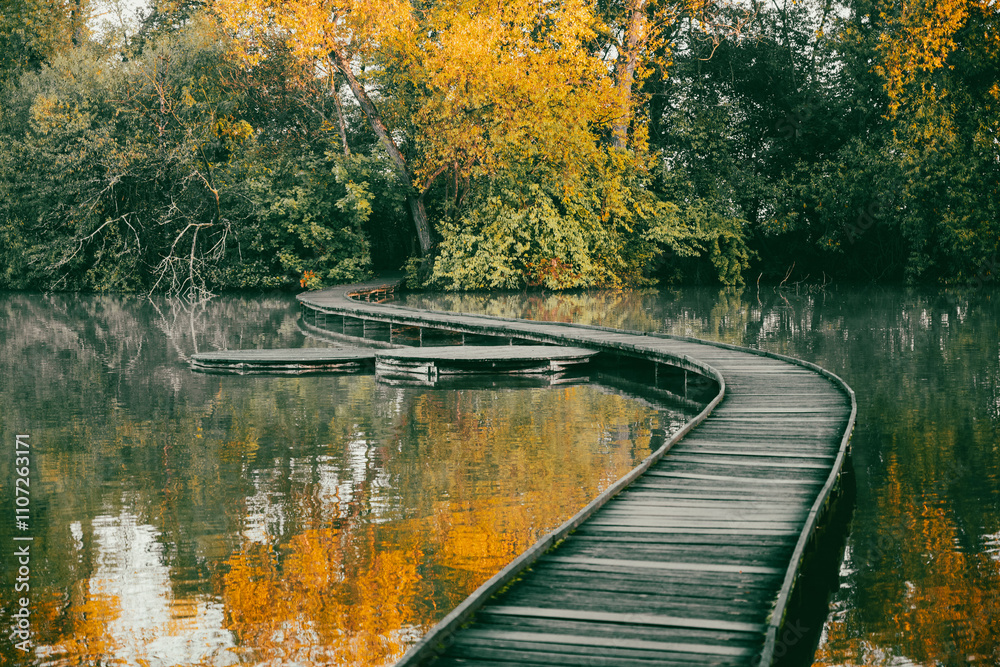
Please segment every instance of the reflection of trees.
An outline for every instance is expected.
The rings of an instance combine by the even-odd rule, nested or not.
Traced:
[[[358,421],[348,424],[334,417],[329,450],[343,455],[339,482],[349,481],[350,489],[341,491],[336,516],[325,515],[323,527],[312,524],[324,490],[323,471],[316,469],[294,494],[287,512],[305,512],[285,535],[263,543],[247,541],[228,561],[222,585],[230,626],[254,660],[326,660],[339,665],[378,665],[397,659],[409,644],[480,584],[649,452],[651,436],[659,421],[656,412],[616,395],[578,387],[543,390],[450,392],[397,390],[400,410],[381,434],[369,442],[363,469],[349,463],[358,459]]]
[[[863,543],[860,557],[875,566],[858,569],[853,588],[861,599],[827,626],[828,636],[816,655],[816,665],[862,665],[889,664],[892,657],[903,656],[922,665],[1000,664],[1000,651],[995,638],[1000,635],[1000,565],[984,553],[971,553],[961,548],[962,536],[950,504],[918,496],[900,480],[901,462],[890,460],[886,490],[879,508],[883,524],[878,535],[865,536],[871,542]]]
[[[380,387],[370,378],[221,378],[191,374],[180,359],[198,348],[298,345],[294,310],[277,300],[216,299],[192,322],[128,297],[6,295],[0,301],[0,424],[8,433],[26,423],[49,450],[37,460],[37,547],[51,556],[37,561],[39,642],[88,655],[99,653],[100,624],[115,621],[115,603],[87,587],[100,557],[91,546],[92,519],[127,511],[158,531],[175,601],[219,596],[226,602],[225,620],[250,659],[335,655],[346,664],[387,659],[528,544],[646,452],[655,419],[638,405],[587,387],[524,391],[447,392]],[[501,315],[572,319],[636,329],[653,329],[749,344],[810,359],[841,374],[859,393],[860,419],[853,443],[859,495],[842,588],[817,658],[820,664],[876,664],[905,659],[921,664],[999,663],[992,638],[998,634],[1000,574],[983,541],[1000,534],[1000,317],[997,304],[975,295],[928,296],[901,290],[783,293],[762,289],[760,294],[708,290],[611,292],[600,295],[546,295],[521,304],[515,295],[484,306]],[[0,503],[10,503],[10,453],[0,456]],[[84,544],[78,554],[67,526],[80,522]],[[251,594],[258,584],[272,604],[258,606]],[[0,541],[10,543],[10,525],[0,521]],[[385,600],[386,618],[373,611]],[[298,639],[278,645],[278,634]],[[5,607],[12,590],[0,590]]]
[[[406,294],[400,299],[403,305],[440,310],[480,313],[500,317],[567,322],[631,330],[660,331],[681,335],[722,339],[728,342],[739,342],[754,317],[761,318],[760,313],[748,310],[743,289],[730,289],[720,290],[655,290],[651,289],[594,291],[581,293],[516,293],[495,295],[443,293],[439,294]]]
[[[534,319],[548,321],[574,322],[620,328],[647,329],[656,326],[657,322],[641,308],[657,292],[647,289],[643,290],[609,290],[575,293],[511,293],[489,294],[475,293],[405,294],[401,300],[402,305],[440,310],[479,313],[497,317]]]
[[[347,537],[335,528],[306,530],[293,536],[283,545],[281,561],[267,545],[251,544],[229,558],[222,584],[229,628],[235,635],[246,659],[268,661],[273,659],[303,661],[308,664],[377,665],[400,656],[414,636],[412,629],[422,616],[420,604],[429,588],[417,571],[422,559],[418,532],[409,532],[403,547],[377,548],[377,526],[368,524]]]
[[[52,653],[60,658],[60,664],[72,665],[83,664],[104,664],[106,656],[115,655],[117,647],[108,628],[121,612],[121,602],[116,597],[92,593],[84,589],[80,581],[70,593],[69,600],[62,614],[65,630],[53,643]]]

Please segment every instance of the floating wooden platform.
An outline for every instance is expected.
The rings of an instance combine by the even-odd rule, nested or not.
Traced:
[[[239,374],[299,374],[323,372],[355,373],[373,370],[375,363],[376,349],[355,348],[310,348],[220,351],[193,354],[191,360],[192,368],[201,372]]]
[[[417,380],[432,386],[445,376],[518,375],[534,375],[555,376],[545,384],[551,384],[569,368],[587,363],[597,352],[593,350],[574,347],[543,345],[524,346],[460,346],[386,349],[344,348],[305,348],[220,351],[194,354],[191,361],[192,368],[201,372],[243,374],[295,374],[328,372],[353,373],[374,370],[379,378],[385,380]]]
[[[307,317],[340,318],[341,327],[369,321],[390,340],[397,335],[434,329],[445,335],[576,346],[599,352],[592,362],[632,382],[656,387],[671,381],[672,391],[710,391],[707,406],[633,471],[503,569],[434,627],[397,665],[588,665],[614,667],[665,665],[769,666],[785,651],[780,642],[791,597],[801,565],[839,483],[856,414],[854,394],[838,377],[810,363],[763,352],[692,339],[584,326],[436,312],[358,301],[367,286],[353,286],[299,295]],[[381,283],[377,298],[384,299],[392,289]]]
[[[597,352],[593,350],[574,347],[533,345],[529,346],[462,346],[403,348],[378,352],[376,359],[376,374],[381,378],[412,378],[435,382],[442,376],[499,374],[510,375],[560,375],[569,368],[587,363]]]

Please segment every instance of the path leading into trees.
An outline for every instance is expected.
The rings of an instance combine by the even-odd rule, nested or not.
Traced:
[[[391,294],[391,285],[375,283],[300,294],[307,328],[348,336],[362,334],[388,344],[548,344],[596,349],[595,368],[680,395],[708,385],[707,406],[644,462],[482,586],[411,649],[398,665],[596,665],[617,667],[663,665],[769,665],[785,651],[781,638],[796,578],[838,485],[857,411],[852,390],[836,376],[810,363],[751,350],[686,338],[583,326],[421,310],[377,302]]]

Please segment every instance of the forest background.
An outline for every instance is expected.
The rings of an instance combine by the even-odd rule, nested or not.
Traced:
[[[223,290],[316,287],[364,278],[374,269],[407,269],[411,285],[457,290],[635,286],[659,280],[740,284],[747,280],[985,282],[1000,273],[1000,6],[998,0],[774,0],[768,3],[682,0],[159,0],[139,9],[99,0],[0,0],[0,289],[206,292]]]

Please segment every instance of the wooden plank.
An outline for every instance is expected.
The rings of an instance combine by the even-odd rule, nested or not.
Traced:
[[[353,347],[341,347],[339,348],[306,348],[224,350],[196,353],[192,355],[192,359],[205,362],[222,362],[226,363],[239,362],[274,363],[328,361],[364,359],[374,359],[376,350]]]
[[[718,598],[676,597],[665,594],[655,596],[625,595],[616,598],[612,592],[595,597],[588,603],[585,591],[554,590],[548,601],[537,594],[521,594],[510,597],[513,603],[522,606],[551,607],[558,604],[570,608],[587,609],[588,605],[600,613],[619,614],[642,613],[650,615],[753,625],[763,625],[767,616],[761,612],[762,605],[759,599],[742,598],[738,593],[728,602]],[[506,630],[555,633],[671,641],[678,640],[733,645],[759,644],[764,628],[758,633],[699,628],[549,617],[496,615],[489,612],[496,606],[491,604],[480,611],[476,621],[480,627]]]
[[[837,449],[824,438],[811,438],[805,437],[768,441],[762,438],[750,438],[744,435],[737,435],[733,437],[715,435],[711,436],[699,434],[685,439],[682,445],[687,448],[714,446],[760,452],[777,451],[808,454],[820,454],[836,456]]]
[[[603,647],[598,651],[591,647],[579,647],[527,642],[506,642],[487,639],[482,641],[456,644],[447,656],[434,662],[434,667],[447,667],[477,665],[526,667],[541,664],[549,667],[563,665],[575,667],[645,667],[670,665],[676,667],[695,665],[711,667],[736,667],[744,662],[742,658],[681,653],[654,652],[647,650],[634,650],[611,647]],[[533,662],[544,658],[544,663]]]
[[[844,415],[843,404],[835,404],[831,403],[820,406],[803,406],[801,402],[797,401],[795,407],[770,405],[766,407],[742,407],[727,403],[715,412],[718,416],[739,415],[772,415],[776,416],[785,415],[835,415],[842,420]]]
[[[579,576],[564,572],[546,572],[546,580],[535,577],[521,585],[496,603],[503,604],[548,606],[561,605],[612,612],[630,613],[635,611],[684,617],[721,618],[734,621],[753,623],[761,621],[762,612],[773,599],[773,586],[781,580],[775,578],[752,585],[731,581],[716,586],[710,581],[659,581],[648,582],[605,576],[593,576],[593,586],[584,587]],[[488,605],[479,612],[486,613],[492,606]],[[500,624],[500,620],[494,618],[490,622]]]
[[[719,604],[730,610],[737,601],[759,602],[772,596],[771,588],[778,578],[755,575],[703,573],[699,576],[690,572],[663,573],[654,579],[646,572],[641,576],[608,570],[599,576],[580,576],[580,571],[556,567],[545,567],[534,570],[519,583],[497,599],[498,604],[520,604],[525,601],[532,601],[539,605],[561,604],[572,596],[591,596],[591,608],[610,611],[617,601],[625,605],[633,603],[638,597],[645,601],[645,606],[636,607],[647,611],[672,604],[682,605],[693,602],[700,604]],[[755,614],[761,610],[755,607]]]
[[[746,526],[738,527],[707,527],[685,526],[616,526],[592,524],[588,523],[583,529],[592,532],[602,531],[607,532],[636,533],[678,534],[709,535],[728,535],[732,536],[745,535],[763,536],[767,535],[776,536],[797,536],[800,532],[800,528],[778,529]]]
[[[752,485],[814,485],[821,483],[810,479],[777,479],[773,477],[754,477],[712,474],[692,473],[677,471],[666,471],[657,469],[648,471],[647,475],[653,477],[663,477],[680,479],[701,480],[730,483],[737,485],[743,484]]]
[[[577,635],[563,635],[548,633],[511,632],[498,630],[472,628],[467,629],[460,635],[456,636],[456,643],[462,644],[484,640],[489,640],[538,644],[550,644],[577,647],[601,647],[671,653],[704,654],[721,656],[748,657],[753,656],[753,650],[746,648],[675,642],[659,642],[636,639],[623,639]]]
[[[466,346],[442,347],[401,348],[390,350],[378,350],[377,359],[436,361],[470,361],[482,363],[516,360],[536,360],[540,361],[563,360],[585,360],[596,354],[596,350],[578,347],[533,345],[529,346]]]
[[[730,546],[735,548],[745,546],[781,549],[790,548],[795,543],[795,539],[778,540],[745,535],[733,537],[723,536],[701,536],[693,535],[678,537],[669,537],[638,535],[626,535],[602,534],[588,535],[582,531],[586,529],[583,525],[574,535],[573,540],[566,541],[561,548],[571,550],[575,544],[604,544],[627,543],[641,545],[648,544],[658,548],[691,546],[705,548],[710,551],[714,551],[722,547]]]
[[[660,570],[653,577],[649,571],[638,571],[625,567],[603,566],[593,566],[586,563],[567,563],[540,561],[531,569],[537,577],[559,582],[564,585],[575,580],[577,588],[591,584],[596,588],[605,584],[623,590],[630,584],[642,584],[648,592],[668,594],[676,590],[676,586],[688,584],[692,585],[717,586],[727,589],[752,589],[771,590],[781,575],[767,575],[756,573],[730,572],[726,573],[674,570]]]
[[[637,625],[647,625],[722,630],[737,632],[756,633],[764,629],[762,624],[734,622],[715,619],[701,619],[676,617],[638,613],[610,613],[588,610],[558,609],[502,605],[489,606],[489,614],[500,615],[566,619]]]
[[[718,547],[711,549],[703,545],[671,545],[660,543],[645,543],[629,541],[607,542],[599,542],[580,540],[573,540],[562,546],[562,555],[604,559],[635,560],[655,559],[662,560],[674,560],[684,562],[714,562],[734,564],[770,565],[786,557],[792,551],[792,545],[777,547]]]
[[[638,570],[650,569],[655,570],[666,570],[704,572],[763,574],[779,574],[783,572],[783,568],[748,565],[742,565],[684,562],[648,561],[640,561],[617,559],[600,559],[584,557],[547,556],[545,561],[569,565],[584,565],[595,568],[632,568]]]
[[[816,453],[805,451],[777,451],[773,450],[763,451],[756,449],[714,446],[706,444],[692,443],[683,443],[673,447],[673,456],[681,455],[689,453],[694,454],[711,454],[715,455],[780,459],[822,460],[827,462],[825,466],[828,469],[836,457],[832,454]]]
[[[761,460],[761,456],[753,460],[735,458],[724,455],[714,455],[709,453],[699,454],[685,454],[677,452],[671,456],[671,461],[677,463],[704,463],[729,466],[774,468],[798,470],[806,469],[828,471],[830,467],[829,463],[774,461]]]
[[[571,654],[548,651],[540,646],[532,646],[523,651],[521,646],[511,648],[474,644],[455,647],[448,657],[440,658],[434,662],[434,667],[474,667],[478,665],[487,665],[491,667],[557,667],[563,665],[573,667],[646,667],[663,666],[663,659],[645,654],[648,659],[633,658],[622,655],[609,656],[586,654]],[[727,667],[736,663],[726,663]]]

